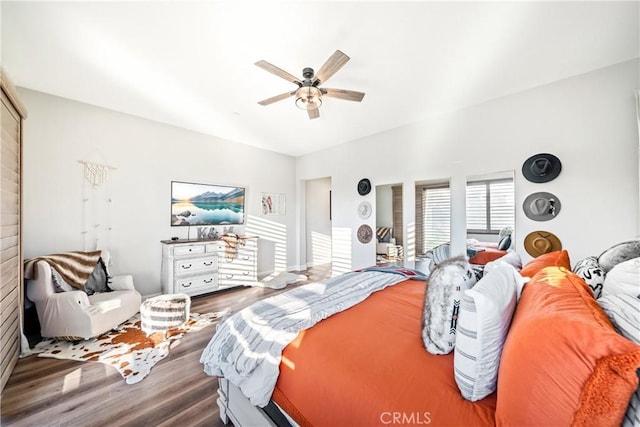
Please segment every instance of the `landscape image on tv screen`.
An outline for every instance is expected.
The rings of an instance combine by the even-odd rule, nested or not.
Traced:
[[[171,226],[203,226],[244,224],[245,197],[245,189],[241,187],[223,186],[182,182],[172,181],[171,186]]]

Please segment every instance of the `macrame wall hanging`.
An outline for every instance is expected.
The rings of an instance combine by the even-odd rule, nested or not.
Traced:
[[[110,243],[111,221],[111,210],[112,200],[110,195],[109,180],[109,173],[116,168],[108,165],[87,161],[81,160],[78,162],[84,165],[83,176],[83,218],[82,233],[84,237],[84,250],[93,250],[97,249],[108,248]]]

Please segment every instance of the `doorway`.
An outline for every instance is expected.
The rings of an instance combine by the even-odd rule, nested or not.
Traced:
[[[401,264],[404,256],[404,235],[403,212],[403,188],[401,183],[376,186],[376,264]]]
[[[332,233],[331,210],[331,177],[309,180],[305,181],[305,203],[306,243],[306,264],[307,268],[331,264],[332,254]]]

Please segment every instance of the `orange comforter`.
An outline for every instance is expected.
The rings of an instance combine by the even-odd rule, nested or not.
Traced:
[[[285,348],[280,368],[280,374],[272,399],[301,425],[326,426],[411,425],[448,425],[464,426],[493,425],[496,402],[495,393],[478,402],[470,402],[463,399],[455,382],[453,372],[453,353],[444,356],[430,354],[424,349],[421,337],[421,321],[425,282],[408,280],[375,293],[362,303],[320,322],[312,328],[300,333],[296,340]]]

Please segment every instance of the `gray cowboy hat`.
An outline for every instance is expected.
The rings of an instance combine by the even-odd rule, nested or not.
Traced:
[[[548,182],[556,178],[560,174],[562,167],[560,160],[554,155],[546,153],[541,153],[530,157],[523,163],[522,172],[525,178],[530,181],[536,183],[541,183]]]
[[[561,208],[561,204],[558,198],[551,193],[545,192],[537,192],[529,195],[524,201],[522,206],[525,214],[528,218],[537,221],[547,221],[556,217],[559,213]]]

